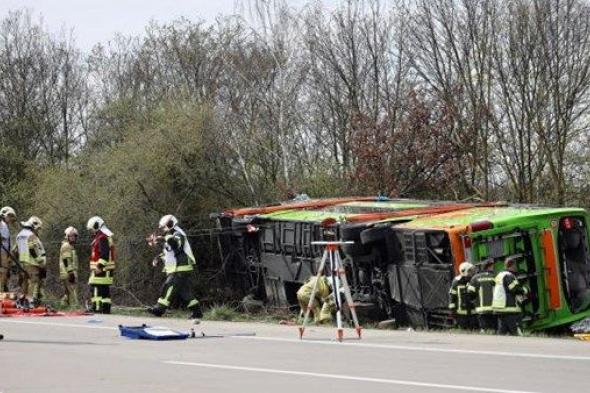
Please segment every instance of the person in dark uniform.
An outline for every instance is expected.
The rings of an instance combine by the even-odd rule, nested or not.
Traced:
[[[494,260],[490,258],[484,262],[482,271],[473,276],[467,285],[467,289],[470,300],[470,304],[474,305],[474,312],[477,316],[480,330],[483,332],[488,331],[495,331],[497,328],[497,317],[493,312],[492,304],[495,281],[494,266]]]
[[[505,261],[505,270],[496,275],[492,302],[493,312],[497,315],[498,321],[498,334],[523,335],[520,327],[523,311],[518,301],[518,297],[528,297],[528,289],[520,283],[516,277],[517,270],[516,259],[508,257]]]
[[[470,262],[463,262],[459,267],[459,274],[453,279],[449,293],[450,297],[449,307],[455,319],[457,326],[463,329],[473,329],[475,325],[475,322],[471,312],[472,308],[470,304],[467,290],[467,286],[471,279],[475,271],[475,267]]]

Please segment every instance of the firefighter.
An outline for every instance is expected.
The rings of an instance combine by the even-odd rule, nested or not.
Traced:
[[[23,267],[25,272],[22,281],[22,296],[20,300],[21,307],[29,307],[31,300],[34,307],[39,305],[43,295],[43,281],[46,275],[46,255],[44,247],[38,236],[38,231],[42,226],[42,222],[37,216],[32,216],[26,221],[21,223],[22,229],[18,234],[16,240],[20,263]]]
[[[505,270],[495,276],[495,286],[494,286],[492,307],[498,318],[498,334],[523,335],[519,325],[522,318],[522,310],[519,299],[527,297],[528,293],[528,289],[520,284],[515,275],[517,271],[516,259],[509,257],[505,260]]]
[[[161,291],[161,295],[154,306],[148,308],[147,311],[155,316],[161,317],[172,304],[184,304],[191,313],[189,318],[198,320],[203,316],[199,301],[194,294],[193,273],[196,262],[186,234],[178,225],[178,220],[172,215],[164,215],[159,222],[159,228],[164,235],[159,238],[163,243],[163,252],[153,260],[153,265],[156,266],[161,262],[165,265],[163,270],[166,274],[166,279]]]
[[[60,274],[60,279],[64,288],[64,295],[61,300],[63,305],[74,307],[78,306],[77,288],[78,266],[78,259],[75,246],[78,236],[78,230],[71,226],[65,229],[65,238],[62,243],[60,250],[59,262]]]
[[[13,208],[7,206],[0,209],[0,292],[8,292],[8,281],[10,276],[11,260],[11,242],[9,225],[16,222],[16,214]]]
[[[297,292],[297,297],[303,317],[309,304],[314,285],[316,285],[316,290],[313,303],[312,302],[311,310],[315,323],[324,323],[332,321],[332,314],[334,306],[331,283],[329,279],[323,275],[319,276],[321,277],[313,276],[310,278],[301,286]]]
[[[470,300],[470,304],[474,304],[474,311],[478,318],[479,326],[481,332],[490,331],[496,331],[497,327],[497,317],[493,314],[492,304],[495,280],[494,269],[494,260],[490,258],[484,262],[483,269],[480,273],[474,275],[468,283],[467,289]]]
[[[473,329],[474,324],[474,320],[471,314],[471,307],[467,291],[467,286],[475,271],[474,265],[468,262],[462,262],[459,267],[459,274],[453,279],[449,293],[450,297],[449,307],[456,321],[458,327],[465,329]]]
[[[91,304],[89,308],[93,312],[108,314],[111,312],[111,304],[110,287],[113,283],[113,275],[115,267],[115,251],[113,239],[113,234],[106,226],[104,221],[101,217],[95,216],[90,218],[87,224],[87,228],[94,236],[91,246],[89,283],[91,292]]]

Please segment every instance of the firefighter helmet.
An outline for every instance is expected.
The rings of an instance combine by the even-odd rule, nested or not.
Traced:
[[[15,211],[12,207],[8,206],[6,206],[1,209],[0,210],[0,217],[6,217],[7,215],[11,215],[16,216],[16,212]]]
[[[64,232],[66,236],[67,237],[68,237],[72,235],[78,236],[78,232],[76,228],[72,226],[67,227]]]
[[[103,227],[105,223],[103,219],[102,218],[98,216],[94,216],[89,219],[87,223],[87,229],[96,231]]]
[[[159,222],[159,228],[167,231],[172,229],[176,226],[177,226],[178,222],[177,218],[173,215],[169,214],[162,217]]]
[[[460,264],[459,268],[459,272],[461,276],[465,277],[469,276],[470,272],[474,270],[474,265],[468,262],[464,262]]]
[[[42,222],[39,218],[35,216],[31,216],[27,221],[21,222],[21,226],[30,228],[33,230],[37,230],[41,228],[42,226]]]

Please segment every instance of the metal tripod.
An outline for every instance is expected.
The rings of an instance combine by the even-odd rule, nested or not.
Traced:
[[[305,329],[309,320],[310,312],[314,303],[318,285],[318,281],[324,272],[325,264],[329,262],[332,284],[332,294],[336,308],[337,336],[338,341],[343,341],[342,312],[342,295],[340,289],[340,283],[342,283],[342,288],[346,303],[349,308],[357,335],[360,340],[362,327],[359,324],[345,270],[339,252],[339,246],[345,244],[352,244],[355,242],[349,241],[344,242],[340,241],[317,241],[310,243],[313,245],[323,245],[325,248],[312,289],[310,299],[306,309],[303,323],[299,328],[300,339],[302,339]]]

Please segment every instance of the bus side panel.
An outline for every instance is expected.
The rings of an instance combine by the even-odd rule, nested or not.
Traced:
[[[453,260],[454,270],[457,274],[459,265],[466,260],[461,236],[465,233],[465,227],[459,228],[452,228],[448,230],[448,234],[449,238],[452,255],[454,256]]]
[[[557,310],[561,308],[561,303],[559,279],[559,272],[558,263],[555,250],[553,235],[550,230],[544,230],[542,234],[543,253],[545,262],[546,283],[549,294],[549,308],[553,310]]]

